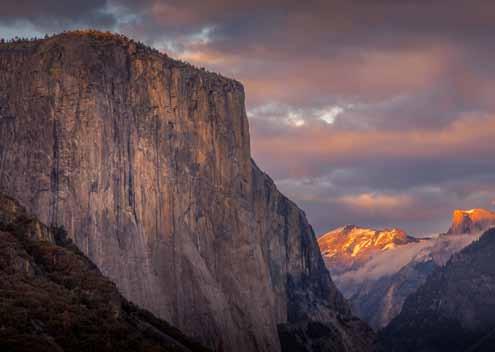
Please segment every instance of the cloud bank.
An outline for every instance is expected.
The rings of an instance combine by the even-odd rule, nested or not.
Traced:
[[[413,234],[425,234],[443,231],[448,223],[451,210],[456,208],[493,207],[495,198],[495,167],[493,162],[495,130],[495,102],[491,94],[495,89],[495,54],[493,38],[495,31],[495,2],[481,0],[465,1],[461,0],[424,2],[383,0],[377,1],[314,0],[305,2],[296,1],[156,0],[95,0],[63,2],[54,0],[40,2],[1,0],[0,31],[6,37],[37,35],[78,27],[93,27],[121,32],[145,42],[175,56],[242,81],[246,88],[254,158],[262,168],[275,178],[276,183],[305,210],[318,234],[347,223],[376,227],[401,226]]]

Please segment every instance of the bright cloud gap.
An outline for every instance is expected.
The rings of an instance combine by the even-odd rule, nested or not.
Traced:
[[[329,125],[334,124],[337,118],[346,111],[346,108],[338,105],[333,105],[322,108],[306,108],[289,106],[277,103],[271,103],[260,106],[258,106],[248,111],[248,117],[252,119],[260,119],[279,123],[281,122],[291,127],[301,127],[306,126],[311,122],[321,121]]]

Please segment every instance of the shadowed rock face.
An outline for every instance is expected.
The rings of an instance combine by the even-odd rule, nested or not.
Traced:
[[[430,351],[434,352],[453,351],[495,351],[495,230],[491,229],[483,234],[481,238],[453,256],[446,265],[435,270],[415,293],[408,297],[400,314],[381,332],[380,343],[383,351]]]
[[[37,220],[28,215],[23,208],[12,199],[0,193],[0,350],[20,352],[41,351],[53,352],[64,351],[174,351],[179,352],[210,351],[186,337],[179,331],[145,311],[138,308],[123,298],[113,283],[102,275],[95,265],[68,239],[63,229],[49,229]]]
[[[249,130],[245,111],[243,87],[237,82],[192,67],[123,38],[95,32],[62,34],[46,40],[0,45],[0,190],[17,198],[45,223],[64,226],[75,242],[119,288],[125,296],[220,351],[280,351],[278,328],[310,320],[337,325],[343,341],[356,340],[341,350],[356,351],[366,348],[370,335],[341,324],[336,316],[350,318],[349,307],[332,282],[321,257],[313,232],[301,210],[279,193],[271,179],[258,169],[250,157]]]

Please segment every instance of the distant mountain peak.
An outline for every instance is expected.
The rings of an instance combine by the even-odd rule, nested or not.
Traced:
[[[483,231],[495,225],[495,212],[486,209],[480,208],[475,208],[467,210],[458,209],[454,210],[452,216],[452,224],[449,230],[448,229],[448,234],[461,234],[465,233],[470,234]]]
[[[332,270],[332,268],[348,270],[351,267],[358,266],[369,260],[373,254],[377,252],[391,250],[398,246],[409,243],[418,241],[418,239],[410,236],[404,231],[398,228],[384,229],[380,230],[352,225],[345,225],[329,232],[321,236],[318,240],[320,248],[328,267]]]
[[[348,246],[355,246],[364,241],[369,246],[379,247],[381,248],[393,243],[398,244],[406,243],[410,241],[416,241],[416,239],[408,235],[404,230],[397,228],[387,228],[378,230],[376,229],[358,226],[356,225],[349,224],[328,232],[320,237],[318,241],[320,244],[320,248],[328,244],[342,241],[346,241]]]
[[[370,227],[366,227],[353,224],[348,224],[333,230],[323,235],[322,237],[326,235],[337,231],[338,232],[339,230],[347,232],[356,231],[362,231],[367,234],[371,235],[374,233],[392,233],[395,235],[400,236],[407,235],[404,230],[401,229],[396,227],[380,229],[375,229]]]
[[[444,265],[452,255],[471,243],[484,228],[495,225],[495,213],[485,209],[469,209],[453,211],[453,224],[449,233],[427,238],[412,237],[399,228],[394,228],[379,230],[352,225],[346,225],[331,231],[319,238],[318,242],[326,264],[337,286],[350,301],[355,314],[369,323],[372,328],[379,329],[387,325],[401,310],[406,297],[415,292],[419,286],[423,284],[430,273],[436,268]]]

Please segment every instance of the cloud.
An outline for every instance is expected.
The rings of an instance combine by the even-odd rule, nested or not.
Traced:
[[[401,207],[408,207],[412,202],[411,198],[405,195],[391,195],[372,193],[364,193],[356,195],[346,195],[336,200],[342,204],[353,208],[362,209],[366,211],[375,211],[375,210],[379,212],[383,211],[387,212],[394,208]]]
[[[333,277],[338,287],[343,288],[350,298],[355,293],[351,289],[358,289],[355,283],[371,282],[379,279],[385,276],[393,275],[399,271],[405,266],[411,262],[416,263],[431,260],[435,261],[439,265],[444,265],[453,253],[458,252],[478,238],[479,235],[451,235],[447,236],[441,236],[437,238],[425,240],[396,247],[392,250],[381,252],[374,256],[360,268],[354,271],[350,271],[338,276],[334,275]]]
[[[46,0],[42,1],[30,0],[17,1],[9,0],[1,0],[0,22],[4,25],[25,26],[31,26],[39,32],[51,32],[81,26],[89,26],[99,28],[110,28],[114,26],[116,22],[115,18],[109,11],[107,0],[95,0],[75,1],[67,2],[55,0]]]
[[[495,57],[495,2],[482,0],[432,1],[420,4],[414,1],[322,0],[301,1],[255,0],[251,1],[225,0],[93,0],[64,2],[53,0],[41,1],[3,1],[1,2],[0,29],[3,36],[29,36],[78,27],[94,27],[121,32],[154,46],[174,56],[242,81],[245,86],[254,158],[276,181],[280,188],[303,207],[318,232],[347,223],[369,226],[401,226],[416,233],[439,232],[446,226],[452,208],[490,207],[495,195],[495,167],[493,161],[495,129],[495,71],[493,64]]]
[[[432,170],[424,169],[420,172],[433,172],[444,162],[457,163],[460,167],[476,162],[486,165],[490,162],[494,151],[493,140],[495,136],[495,116],[475,115],[467,115],[439,129],[420,129],[412,128],[401,130],[353,129],[341,129],[319,123],[309,124],[302,128],[292,129],[279,134],[262,132],[258,133],[258,121],[254,122],[253,130],[256,140],[252,147],[255,155],[261,160],[276,161],[271,168],[277,178],[284,174],[291,177],[304,175],[313,176],[327,172],[331,169],[361,163],[375,163],[379,165],[385,163],[400,164],[404,167],[422,163],[426,166],[430,162],[441,162],[436,166],[431,164]],[[270,131],[270,127],[264,127],[260,129]],[[271,123],[265,120],[259,123]]]
[[[412,235],[421,236],[437,234],[448,229],[452,211],[461,204],[466,208],[482,207],[489,208],[493,207],[495,175],[492,171],[483,175],[483,170],[463,170],[464,175],[450,173],[448,168],[439,167],[436,172],[440,175],[432,180],[419,180],[413,175],[411,180],[408,171],[399,169],[394,172],[384,172],[375,170],[372,165],[360,169],[348,168],[336,169],[325,176],[281,179],[277,183],[282,191],[298,202],[306,212],[318,235],[346,224],[352,224],[377,228],[401,227]],[[418,173],[428,174],[427,169],[418,167]],[[373,173],[377,176],[366,178]]]

